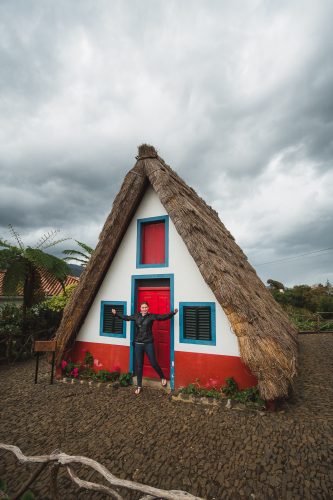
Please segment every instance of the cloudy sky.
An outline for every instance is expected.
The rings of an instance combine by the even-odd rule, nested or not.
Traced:
[[[9,240],[8,223],[20,232],[25,243],[33,245],[45,231],[59,228],[63,237],[69,236],[95,246],[101,229],[125,174],[134,164],[138,145],[143,142],[153,144],[165,160],[216,210],[263,280],[276,279],[288,285],[333,281],[333,39],[332,34],[333,4],[332,0],[238,0],[233,1],[159,0],[0,0],[0,235]],[[73,247],[72,242],[65,242],[61,248]]]

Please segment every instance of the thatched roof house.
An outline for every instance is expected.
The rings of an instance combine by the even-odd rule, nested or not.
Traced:
[[[237,337],[240,356],[243,362],[257,379],[261,396],[267,400],[287,395],[289,386],[295,376],[297,363],[297,331],[290,323],[287,316],[271,296],[230,233],[225,227],[214,210],[203,201],[159,156],[153,146],[143,145],[139,147],[136,164],[127,174],[100,235],[99,242],[72,298],[65,310],[62,322],[57,333],[58,363],[65,349],[72,345],[100,288],[132,219],[144,196],[148,186],[152,187],[201,273],[202,277],[214,295],[227,317],[233,332]]]

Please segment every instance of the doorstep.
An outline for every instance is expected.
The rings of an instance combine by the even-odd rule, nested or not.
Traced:
[[[163,388],[159,379],[155,379],[151,378],[143,377],[143,384],[142,382],[143,387],[149,387],[155,389],[161,389],[165,392],[169,393],[171,392],[170,385],[170,381],[167,381],[168,383],[166,388]],[[133,375],[133,385],[136,386],[137,384],[137,377]]]

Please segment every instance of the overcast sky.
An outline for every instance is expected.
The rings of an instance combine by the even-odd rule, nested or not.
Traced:
[[[227,1],[117,0],[0,0],[0,236],[9,239],[8,224],[12,224],[21,234],[25,243],[33,245],[46,230],[60,228],[62,237],[69,236],[94,246],[126,172],[134,165],[138,145],[143,142],[153,144],[168,164],[216,210],[263,280],[273,278],[289,285],[333,281],[333,38],[332,34],[333,4],[331,0]],[[72,248],[74,243],[66,242],[60,248]]]

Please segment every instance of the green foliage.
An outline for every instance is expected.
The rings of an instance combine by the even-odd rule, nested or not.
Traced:
[[[120,372],[116,371],[111,372],[107,370],[100,370],[95,374],[95,378],[100,381],[103,382],[116,382],[120,377],[121,376]],[[127,384],[119,384],[121,385],[129,385],[131,384],[125,383]],[[123,376],[126,375],[126,376],[129,374],[122,374]],[[127,378],[125,376],[124,380]]]
[[[80,375],[81,377],[86,378],[90,378],[94,379],[96,376],[96,375],[95,371],[91,368],[87,367],[88,368],[81,368]]]
[[[229,398],[240,402],[244,404],[253,404],[263,406],[265,402],[260,398],[259,391],[257,386],[250,387],[240,391],[237,382],[231,377],[226,379],[226,387],[222,387],[222,392]]]
[[[284,290],[285,287],[284,286],[281,282],[273,280],[274,279],[268,279],[267,282],[270,286],[272,289],[277,290]]]
[[[72,284],[65,287],[64,292],[61,293],[50,298],[43,302],[43,307],[52,311],[59,312],[63,311],[63,310],[69,301],[77,285],[78,284]]]
[[[290,289],[285,289],[284,293],[277,290],[270,290],[274,298],[288,314],[296,327],[302,331],[316,331],[318,324],[318,313],[320,317],[320,331],[333,330],[333,296],[331,295],[332,289],[331,285],[328,280],[325,286],[321,284],[313,288],[307,285],[297,285]],[[321,316],[320,313],[327,313]]]
[[[33,352],[33,344],[34,340],[48,340],[52,338],[61,320],[61,314],[51,311],[45,310],[36,306],[30,309],[24,314],[23,308],[14,304],[5,304],[0,309],[0,359],[5,359],[9,362],[26,359],[32,356]]]
[[[94,363],[94,359],[92,354],[88,351],[85,354],[85,356],[83,362],[85,366],[92,368],[92,367]]]
[[[200,387],[199,380],[198,378],[194,383],[191,383],[187,386],[180,389],[179,392],[197,397],[207,397],[216,399],[220,399],[222,396],[221,391],[220,391],[215,387],[210,387],[204,388]]]
[[[226,387],[224,387],[222,388],[222,392],[228,397],[233,397],[239,390],[237,382],[231,377],[226,379]]]
[[[84,243],[75,240],[78,245],[85,251],[85,253],[81,251],[72,249],[62,251],[64,252],[62,253],[69,256],[68,257],[66,257],[62,260],[74,261],[72,260],[79,262],[85,268],[89,261],[94,250],[91,247]]]
[[[96,373],[96,379],[102,382],[112,381],[111,380],[111,373],[107,370],[101,370]]]
[[[114,382],[119,381],[119,385],[123,386],[127,386],[132,384],[132,373],[121,373],[117,370],[112,371],[104,370],[100,370],[96,373],[93,368],[94,364],[94,358],[92,354],[88,351],[86,351],[82,365],[76,364],[71,360],[62,360],[61,365],[63,375],[70,378],[76,378],[80,377],[87,378],[101,382]]]
[[[119,384],[126,387],[127,386],[132,385],[133,382],[132,377],[132,373],[130,372],[126,373],[121,373],[119,377]]]
[[[40,303],[44,298],[41,282],[43,272],[55,277],[62,285],[66,277],[69,273],[69,269],[67,265],[63,260],[45,252],[43,250],[65,240],[52,241],[56,233],[56,231],[42,237],[41,241],[36,248],[28,247],[24,246],[18,233],[10,226],[11,235],[15,239],[18,246],[13,245],[4,240],[0,240],[0,268],[5,269],[6,271],[3,284],[3,290],[6,295],[18,295],[20,290],[23,290],[23,302],[25,308],[29,308],[36,304]]]
[[[264,406],[264,402],[259,395],[258,387],[251,387],[244,390],[240,390],[236,381],[231,377],[226,379],[226,386],[219,389],[216,387],[200,387],[199,383],[199,379],[185,387],[181,388],[179,392],[197,397],[205,397],[217,399],[221,399],[223,394],[227,397],[238,401],[244,404]]]

